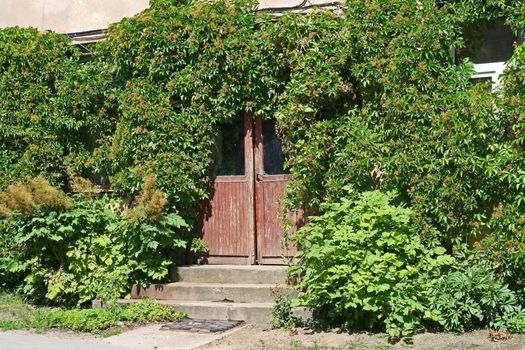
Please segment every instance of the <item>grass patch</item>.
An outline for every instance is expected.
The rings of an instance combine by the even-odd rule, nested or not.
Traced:
[[[115,305],[102,309],[74,309],[68,310],[57,308],[36,308],[23,302],[20,298],[11,296],[2,296],[0,300],[0,330],[28,329],[43,330],[54,328],[60,328],[83,332],[87,332],[104,336],[110,336],[121,333],[123,327],[144,324],[150,322],[178,321],[187,315],[181,312],[176,312],[170,307],[166,305],[161,305],[152,300],[147,299],[128,305]]]

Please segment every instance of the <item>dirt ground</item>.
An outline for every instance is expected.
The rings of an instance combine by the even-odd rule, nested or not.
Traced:
[[[44,334],[36,334],[30,331],[15,331],[0,333],[6,336],[13,334],[19,336],[30,336],[35,345],[40,337],[44,340],[53,340],[55,345],[63,341],[66,345],[72,342],[87,346],[88,349],[105,349],[108,345],[113,346],[115,350],[121,349],[126,350],[177,350],[187,349],[210,350],[388,350],[493,350],[525,350],[525,334],[519,335],[514,335],[509,339],[497,341],[491,341],[487,330],[482,330],[459,335],[447,333],[427,333],[414,336],[409,343],[402,341],[393,345],[388,343],[387,335],[381,334],[353,333],[354,334],[332,332],[316,333],[311,333],[306,330],[300,329],[293,333],[282,330],[276,330],[254,325],[247,325],[219,334],[197,334],[189,332],[174,331],[159,331],[161,324],[152,325],[130,329],[117,336],[104,338],[84,333],[80,333],[62,330],[50,330]],[[62,349],[69,349],[74,347],[61,346]],[[76,345],[74,348],[80,350],[85,349]],[[26,349],[23,347],[12,347],[12,349]],[[5,345],[0,342],[0,350]],[[47,348],[39,346],[42,350]]]
[[[354,334],[330,332],[322,333],[311,333],[305,330],[299,329],[296,334],[281,330],[274,330],[253,325],[249,325],[228,336],[217,340],[198,348],[200,350],[268,350],[272,349],[285,350],[302,350],[306,349],[319,350],[323,349],[346,350],[384,350],[407,349],[430,350],[493,350],[525,350],[525,335],[514,335],[509,339],[497,341],[491,340],[487,330],[482,330],[459,335],[447,333],[440,333],[436,334],[426,333],[415,336],[407,342],[403,341],[393,345],[388,343],[388,337],[383,334],[354,333]]]

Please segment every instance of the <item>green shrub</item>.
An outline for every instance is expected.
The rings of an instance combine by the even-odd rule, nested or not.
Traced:
[[[12,223],[6,220],[0,219],[0,290],[8,291],[13,289],[20,283],[21,277],[16,273],[11,270],[11,264],[16,255],[19,250],[19,246],[14,242],[13,238],[15,234]]]
[[[306,201],[312,212],[318,212],[320,203],[337,199],[344,194],[343,185],[350,183],[362,192],[377,189],[396,192],[417,216],[423,240],[441,244],[464,242],[467,236],[489,220],[488,209],[504,198],[507,186],[498,174],[500,167],[494,169],[491,160],[500,157],[491,145],[509,144],[508,135],[501,132],[512,124],[512,119],[497,117],[494,108],[496,96],[487,91],[486,86],[474,86],[468,82],[473,72],[470,61],[454,61],[449,54],[452,46],[459,52],[465,44],[463,30],[479,18],[481,10],[497,14],[495,7],[489,10],[477,2],[462,2],[456,6],[449,2],[418,2],[374,0],[348,2],[344,20],[318,15],[304,20],[283,16],[282,25],[274,25],[272,35],[286,54],[285,62],[290,66],[290,79],[279,97],[282,104],[277,105],[278,129],[289,157],[292,177],[288,190],[296,205]],[[293,31],[286,26],[292,21],[294,25]]]
[[[84,309],[64,310],[56,308],[48,311],[35,311],[35,323],[44,328],[63,328],[70,329],[74,331],[95,332],[108,328],[113,325],[118,318],[116,317],[115,310],[109,309]]]
[[[461,332],[478,328],[487,327],[516,331],[522,321],[519,310],[516,296],[508,287],[498,280],[490,268],[471,257],[458,265],[438,278],[434,278],[430,288],[430,309],[437,317],[439,323],[445,331]]]
[[[138,302],[132,303],[121,309],[121,315],[120,317],[122,321],[137,323],[153,322],[166,321],[175,318],[183,318],[185,313],[175,312],[171,306],[167,305],[161,305],[150,299],[145,299]]]
[[[516,309],[510,312],[505,313],[494,322],[495,328],[502,329],[507,332],[520,333],[525,333],[525,309],[518,307]]]
[[[76,169],[85,169],[83,164],[88,153],[88,141],[85,136],[87,131],[92,128],[85,117],[91,113],[86,109],[81,110],[72,102],[79,98],[85,98],[84,86],[66,84],[72,80],[78,82],[74,77],[79,70],[80,50],[63,35],[48,31],[40,33],[36,28],[26,29],[14,27],[0,30],[0,126],[0,190],[13,183],[24,178],[42,175],[54,185],[65,185],[66,167],[71,166]],[[82,106],[87,107],[89,103]]]
[[[186,317],[184,313],[174,311],[172,307],[166,305],[162,305],[150,300],[145,300],[124,306],[114,306],[104,309],[76,309],[70,310],[56,309],[52,309],[48,311],[40,311],[35,313],[35,324],[48,328],[62,328],[85,332],[98,333],[111,327],[118,326],[120,322],[131,324],[143,324],[148,322],[171,321],[176,321]]]
[[[375,191],[355,195],[350,195],[338,202],[326,204],[323,208],[326,212],[319,216],[310,218],[311,223],[297,232],[292,238],[299,251],[290,270],[293,277],[298,277],[299,302],[313,308],[331,324],[340,325],[346,328],[373,329],[384,329],[393,337],[412,334],[420,329],[424,320],[433,318],[428,309],[428,274],[436,273],[439,268],[452,262],[452,258],[444,254],[444,248],[426,249],[413,227],[412,212],[403,206],[392,204],[394,196]]]
[[[498,100],[498,110],[502,117],[506,119],[508,123],[503,130],[508,138],[508,142],[504,144],[496,144],[492,146],[496,153],[491,160],[491,171],[496,172],[503,182],[496,192],[501,198],[500,202],[489,208],[490,220],[484,228],[481,236],[482,240],[475,246],[487,256],[496,272],[497,277],[504,281],[518,296],[521,304],[525,306],[525,270],[522,265],[525,260],[525,192],[523,191],[525,182],[525,158],[523,153],[525,141],[525,44],[516,45],[511,61],[509,61],[502,79],[504,84],[501,99]],[[525,20],[522,4],[519,11],[514,12],[513,20],[519,23]]]
[[[148,322],[177,321],[187,316],[183,313],[174,311],[172,307],[165,305],[161,305],[152,300],[147,299],[126,305],[113,305],[107,308],[99,309],[64,309],[56,308],[50,309],[44,308],[36,309],[25,304],[18,298],[7,296],[4,300],[0,300],[0,328],[5,330],[12,329],[35,328],[39,329],[62,328],[77,331],[95,333],[99,334],[111,328],[121,328],[123,323],[127,325],[143,324]],[[6,310],[11,310],[8,316]]]
[[[143,191],[144,196],[151,191],[154,195],[148,199],[139,198],[137,207],[125,212],[119,200],[106,198],[87,200],[77,197],[74,207],[58,210],[45,204],[37,205],[27,214],[17,210],[9,212],[9,216],[0,220],[1,237],[11,240],[10,244],[17,247],[16,251],[5,251],[0,258],[0,273],[7,273],[21,281],[18,291],[31,300],[42,303],[50,302],[67,306],[79,306],[94,299],[112,301],[129,293],[132,284],[148,284],[154,281],[161,281],[167,277],[169,268],[176,259],[178,250],[186,247],[189,238],[188,226],[180,216],[174,213],[166,213],[161,194],[150,188]]]
[[[521,304],[525,306],[525,269],[523,268],[525,259],[525,216],[521,210],[515,205],[503,205],[495,208],[492,214],[492,221],[490,227],[486,229],[485,237],[480,241],[475,244],[476,250],[482,252],[491,268],[495,271],[496,277],[508,285],[511,290],[515,292]]]
[[[274,294],[275,300],[275,304],[270,315],[270,322],[274,328],[283,328],[289,330],[295,327],[300,326],[304,323],[301,317],[293,314],[293,300],[285,291],[277,290]]]

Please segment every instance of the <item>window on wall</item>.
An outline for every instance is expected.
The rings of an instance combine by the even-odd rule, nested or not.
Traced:
[[[492,86],[493,90],[497,89],[500,85],[500,80],[499,78],[503,73],[505,66],[505,62],[495,62],[491,63],[475,64],[474,67],[476,73],[472,75],[471,81],[475,83],[490,81],[492,82]]]
[[[265,119],[263,122],[263,140],[264,158],[264,170],[265,174],[272,175],[289,174],[289,170],[285,168],[286,156],[283,152],[282,144],[276,133],[276,121],[273,119]]]
[[[221,176],[229,176],[244,175],[245,171],[244,160],[245,151],[244,144],[244,138],[245,134],[243,120],[243,114],[239,113],[233,122],[221,125],[215,138],[212,150],[212,163],[208,171],[208,176],[212,177]]]
[[[495,21],[467,36],[466,41],[467,47],[466,54],[474,63],[475,74],[471,77],[473,82],[479,82],[492,81],[492,89],[495,90],[499,88],[500,84],[500,77],[505,68],[505,62],[510,59],[513,53],[514,43],[520,40],[514,34],[510,27],[504,24],[503,20],[495,20]]]

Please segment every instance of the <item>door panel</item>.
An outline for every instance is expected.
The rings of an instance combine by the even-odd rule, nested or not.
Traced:
[[[257,243],[257,255],[259,264],[284,264],[283,257],[290,257],[296,252],[292,247],[284,245],[282,238],[284,233],[283,220],[285,190],[289,180],[289,175],[285,174],[284,165],[285,156],[282,151],[281,144],[275,132],[275,120],[262,120],[259,116],[255,119],[254,134],[254,166],[256,174],[255,195]],[[302,212],[297,212],[288,216],[287,220],[294,224],[302,217]],[[290,228],[294,230],[295,224]]]
[[[273,118],[260,121],[262,127],[262,131],[258,130],[258,133],[262,133],[262,137],[261,141],[263,146],[262,151],[263,152],[262,159],[263,171],[265,175],[278,175],[287,174],[290,172],[285,167],[285,156],[283,152],[281,142],[276,133],[276,122]]]
[[[254,184],[253,165],[253,141],[252,136],[253,124],[251,115],[246,114],[233,125],[227,126],[216,141],[216,148],[213,155],[216,161],[212,168],[209,188],[210,198],[201,204],[197,220],[202,235],[210,250],[206,261],[211,264],[253,264],[255,260]],[[239,125],[243,131],[240,136],[236,131]],[[243,173],[244,175],[231,175],[231,173]],[[239,170],[239,158],[242,165]],[[229,171],[230,175],[223,175]]]
[[[254,119],[250,114],[245,114],[236,124],[227,126],[216,138],[213,152],[214,164],[210,170],[209,192],[210,196],[208,200],[201,203],[198,218],[199,227],[210,250],[207,263],[218,264],[284,264],[283,257],[292,256],[296,252],[289,247],[283,246],[282,238],[284,232],[282,215],[285,190],[290,177],[284,168],[285,157],[282,151],[281,144],[275,132],[275,122],[258,117]],[[289,215],[288,219],[292,224],[290,228],[293,232],[304,215],[300,211]]]
[[[284,231],[283,222],[284,224],[283,211],[284,197],[289,175],[259,175],[256,184],[256,202],[257,242],[258,262],[262,264],[284,264],[283,257],[290,257],[296,252],[292,247],[284,245],[282,238]],[[295,222],[297,214],[287,217],[291,222]]]

